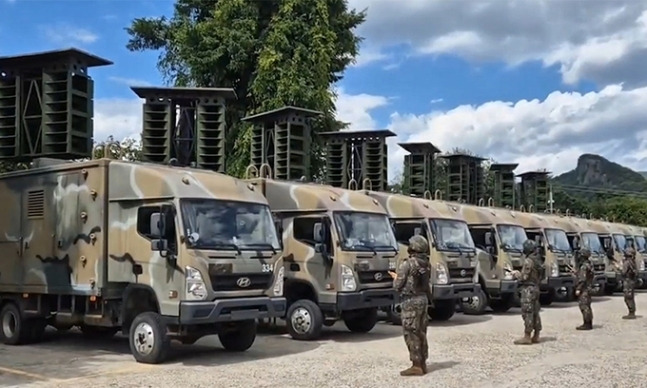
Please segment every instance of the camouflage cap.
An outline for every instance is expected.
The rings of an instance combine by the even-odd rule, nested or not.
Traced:
[[[537,245],[535,241],[530,239],[525,240],[522,247],[523,249],[523,253],[525,254],[529,254],[533,252],[536,249]]]
[[[420,235],[415,235],[409,239],[409,250],[413,253],[428,253],[429,246],[428,242],[426,238]]]
[[[588,258],[591,256],[591,252],[589,248],[587,247],[582,247],[579,251],[579,255],[583,258]]]

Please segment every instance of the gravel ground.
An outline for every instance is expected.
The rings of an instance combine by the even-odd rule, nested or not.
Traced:
[[[458,313],[447,323],[431,323],[428,332],[430,351],[429,365],[432,372],[422,377],[400,377],[398,371],[409,366],[408,355],[399,328],[381,322],[369,335],[350,334],[341,323],[327,329],[322,340],[311,342],[293,341],[285,334],[259,336],[251,349],[241,354],[226,353],[222,350],[216,337],[207,337],[192,346],[174,345],[173,358],[168,364],[152,366],[136,364],[129,353],[127,339],[118,337],[111,341],[89,342],[76,334],[52,335],[49,341],[38,345],[15,347],[0,346],[0,387],[69,387],[73,384],[100,387],[292,387],[459,387],[463,388],[510,387],[647,387],[646,317],[629,322],[620,318],[626,311],[622,296],[596,298],[594,302],[594,331],[578,332],[573,329],[582,322],[577,304],[557,304],[542,310],[544,340],[539,345],[515,346],[511,342],[522,334],[522,322],[517,308],[503,315],[466,316]],[[636,294],[639,314],[647,305],[647,294]]]

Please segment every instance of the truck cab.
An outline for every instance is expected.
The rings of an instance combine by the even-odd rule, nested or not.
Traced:
[[[398,300],[389,271],[393,269],[398,252],[397,243],[385,209],[375,200],[355,191],[319,184],[275,180],[267,178],[253,178],[248,180],[258,193],[262,193],[267,199],[282,236],[282,247],[284,254],[285,282],[285,295],[288,307],[286,317],[287,327],[292,339],[309,340],[319,338],[323,325],[329,326],[342,319],[351,332],[370,332],[377,322],[377,310],[395,304]]]
[[[607,277],[605,272],[606,264],[605,265],[606,256],[604,248],[598,235],[591,226],[590,220],[569,216],[546,216],[564,229],[570,244],[574,252],[586,246],[591,252],[590,260],[592,264],[594,275],[594,293],[597,294],[601,292],[605,289],[607,282]]]
[[[478,278],[480,287],[487,297],[487,304],[495,312],[506,312],[514,305],[518,282],[512,275],[512,270],[520,270],[523,263],[522,246],[527,237],[525,232],[516,219],[517,212],[502,208],[448,203],[448,206],[458,207],[461,216],[467,223],[478,253]]]
[[[76,325],[89,337],[110,337],[120,330],[129,338],[131,351],[138,362],[157,363],[164,361],[172,338],[189,345],[205,335],[218,334],[222,344],[227,350],[244,351],[254,343],[257,319],[284,316],[286,303],[283,293],[283,273],[282,252],[267,200],[241,180],[211,171],[104,159],[85,162],[63,162],[0,176],[0,199],[6,206],[0,226],[1,242],[20,249],[8,249],[0,264],[0,322],[18,322],[2,339],[10,344],[36,340],[48,324],[62,331]]]
[[[471,298],[477,296],[478,285],[475,267],[477,262],[475,246],[465,222],[459,218],[459,214],[442,203],[425,199],[366,190],[364,193],[380,203],[388,212],[400,250],[400,259],[407,257],[408,240],[415,235],[423,235],[429,242],[430,261],[432,268],[432,288],[433,306],[428,309],[431,320],[444,321],[450,319],[455,313],[456,303],[464,298]]]
[[[634,225],[629,225],[633,234],[635,246],[637,254],[641,257],[643,265],[647,266],[647,242],[645,237],[643,228],[638,227]],[[647,288],[647,271],[642,271],[640,275],[642,281],[641,288]]]
[[[535,240],[539,246],[545,260],[546,276],[540,285],[540,304],[548,306],[558,297],[562,300],[571,300],[574,296],[575,276],[573,272],[575,265],[574,253],[570,245],[565,230],[556,225],[551,224],[546,216],[534,213],[520,212],[518,219],[524,228],[529,239]]]
[[[636,253],[636,267],[638,271],[636,282],[636,287],[642,288],[647,277],[647,272],[645,269],[645,264],[644,253],[640,251],[637,240],[640,239],[644,247],[644,238],[642,235],[638,235],[636,230],[629,225],[617,223],[610,223],[610,227],[613,231],[612,235],[616,249],[618,249],[622,256],[626,248],[630,246],[634,248]]]

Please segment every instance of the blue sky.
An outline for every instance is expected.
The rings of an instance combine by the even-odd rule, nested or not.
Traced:
[[[626,1],[590,6],[585,13],[569,11],[577,1],[544,5],[528,0],[515,6],[504,0],[483,3],[464,1],[449,2],[412,0],[406,3],[384,0],[351,0],[350,4],[361,9],[368,6],[368,20],[358,31],[366,39],[357,65],[349,69],[340,85],[339,116],[355,129],[390,128],[399,135],[389,143],[393,165],[389,175],[397,175],[403,151],[395,145],[396,141],[431,141],[442,149],[464,147],[502,162],[518,161],[526,169],[545,167],[552,171],[563,172],[574,167],[578,156],[584,152],[595,152],[635,168],[647,167],[647,155],[642,151],[646,117],[635,98],[647,98],[647,91],[643,91],[647,71],[631,64],[640,62],[647,47],[647,41],[634,37],[646,24],[640,19],[645,3]],[[156,68],[157,52],[131,53],[125,47],[128,37],[124,29],[136,17],[172,15],[173,1],[75,0],[0,0],[0,56],[71,47],[77,47],[113,61],[114,65],[90,70],[95,82],[97,138],[107,134],[134,135],[139,131],[139,105],[128,85],[159,85],[163,83]],[[617,107],[627,111],[621,116]]]

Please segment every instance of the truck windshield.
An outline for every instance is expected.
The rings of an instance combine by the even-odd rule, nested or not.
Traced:
[[[527,236],[525,230],[521,226],[515,225],[497,225],[497,231],[502,244],[505,251],[517,251],[521,252],[523,248],[523,243],[527,240]]]
[[[592,253],[605,254],[604,248],[603,248],[599,238],[598,234],[590,232],[586,232],[581,234],[582,243],[581,245],[582,247],[587,246]]]
[[[466,222],[458,220],[442,219],[431,219],[431,222],[438,249],[441,250],[462,250],[461,249],[474,250],[475,246],[473,240]]]
[[[641,236],[636,236],[635,239],[636,247],[637,251],[642,253],[646,252],[646,242],[645,237]]]
[[[382,214],[355,212],[334,212],[334,219],[341,238],[341,249],[354,251],[365,250],[377,251],[380,250],[388,250],[392,251],[397,250],[397,244],[388,217]]]
[[[181,209],[186,236],[192,239],[192,247],[196,249],[243,250],[265,249],[280,250],[278,238],[269,207],[263,204],[205,199],[192,199],[190,200],[181,200]]]
[[[545,229],[545,232],[548,243],[553,251],[566,252],[571,252],[571,247],[569,243],[568,238],[564,230],[558,229]]]
[[[620,234],[613,234],[613,238],[616,246],[616,249],[620,251],[624,251],[626,247],[626,239],[624,235]]]

